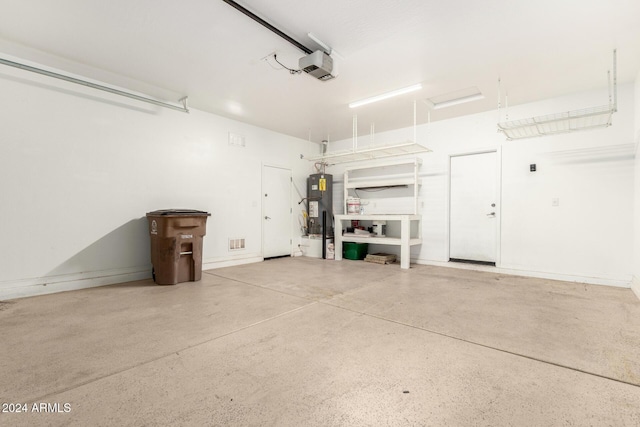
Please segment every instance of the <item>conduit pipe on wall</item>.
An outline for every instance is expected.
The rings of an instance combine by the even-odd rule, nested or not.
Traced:
[[[184,97],[179,100],[182,104],[182,106],[175,105],[127,92],[101,85],[57,73],[15,62],[0,58],[0,63],[9,66],[39,74],[77,84],[99,90],[126,97],[140,101],[183,112],[189,113],[187,102],[188,97]]]

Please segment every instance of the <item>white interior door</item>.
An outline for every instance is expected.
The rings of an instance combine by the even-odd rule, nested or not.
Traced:
[[[489,152],[488,153],[474,154],[451,157],[450,170],[450,259],[491,263],[495,264],[497,251],[497,152]]]
[[[291,198],[291,170],[268,166],[263,166],[263,172],[262,176],[263,182],[263,257],[267,258],[287,255],[291,255],[291,229],[292,225]]]

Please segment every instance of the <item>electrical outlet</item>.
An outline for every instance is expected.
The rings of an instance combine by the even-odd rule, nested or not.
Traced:
[[[273,51],[267,55],[263,56],[265,57],[260,58],[261,61],[266,61],[275,55],[277,55],[278,51],[276,50]]]
[[[558,207],[559,205],[559,198],[552,198],[552,206],[554,207]]]

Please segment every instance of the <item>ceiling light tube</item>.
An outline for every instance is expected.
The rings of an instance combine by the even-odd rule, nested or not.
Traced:
[[[439,109],[448,107],[461,104],[478,100],[484,99],[484,95],[481,93],[471,95],[462,97],[438,103],[433,103],[433,109]]]
[[[349,104],[349,108],[355,108],[364,105],[387,99],[393,97],[408,93],[422,89],[422,84],[417,84],[415,85],[396,90],[388,92],[375,96],[361,100],[353,102]]]

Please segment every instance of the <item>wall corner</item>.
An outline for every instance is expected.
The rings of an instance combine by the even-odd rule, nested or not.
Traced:
[[[633,276],[631,283],[631,288],[632,290],[635,294],[638,299],[640,299],[640,278],[636,276]]]

